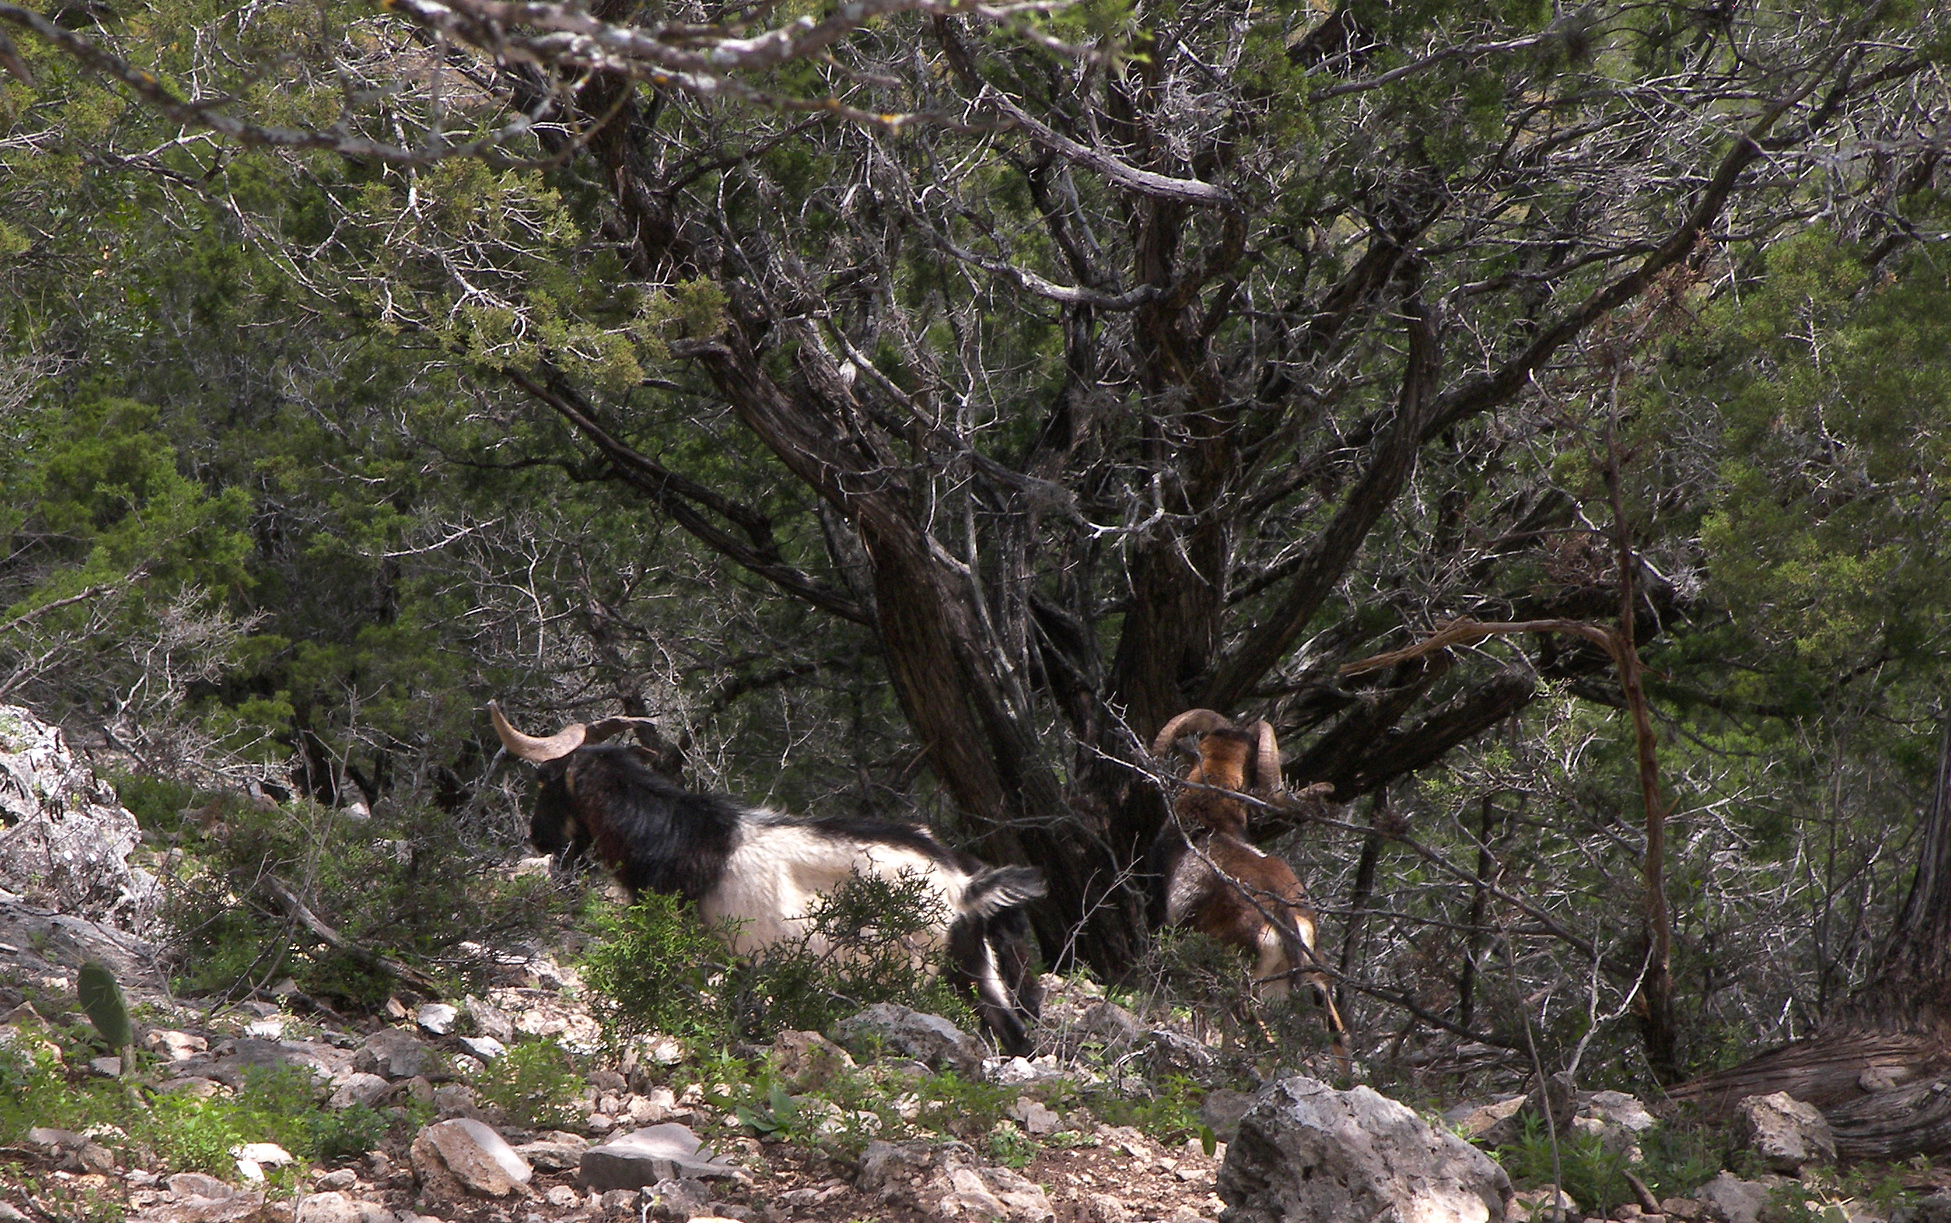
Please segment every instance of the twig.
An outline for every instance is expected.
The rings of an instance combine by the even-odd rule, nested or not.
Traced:
[[[426,974],[401,962],[353,943],[323,921],[302,901],[291,887],[275,876],[266,874],[260,886],[290,916],[304,926],[317,938],[362,965],[389,973],[431,997],[438,998],[443,995],[442,987]]]

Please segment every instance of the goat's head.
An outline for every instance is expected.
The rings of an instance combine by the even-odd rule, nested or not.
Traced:
[[[625,717],[607,718],[592,724],[571,723],[549,737],[528,736],[511,725],[493,700],[487,706],[497,735],[508,754],[537,766],[540,787],[531,820],[529,840],[542,853],[563,855],[565,863],[588,844],[593,832],[579,815],[575,795],[576,766],[581,749],[601,743],[628,729],[646,726],[648,719]]]
[[[1192,709],[1172,718],[1160,731],[1153,744],[1153,754],[1163,756],[1181,737],[1198,736],[1194,759],[1185,781],[1212,789],[1188,789],[1177,802],[1180,814],[1217,830],[1243,832],[1247,820],[1244,804],[1214,789],[1243,794],[1272,795],[1282,787],[1279,751],[1272,727],[1263,719],[1244,730],[1212,710]]]

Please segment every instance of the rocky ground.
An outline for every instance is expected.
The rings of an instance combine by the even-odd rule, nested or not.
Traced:
[[[917,1128],[882,1141],[818,1144],[755,1136],[731,1110],[711,1103],[675,1041],[640,1040],[615,1061],[592,1056],[567,1130],[525,1130],[480,1103],[467,1080],[523,1037],[547,1037],[591,1053],[602,1043],[596,1022],[574,997],[574,975],[547,958],[509,959],[501,985],[453,1005],[399,1006],[363,1031],[267,1001],[212,1014],[168,998],[142,944],[80,919],[60,918],[0,892],[0,982],[0,1042],[58,1046],[57,1034],[86,1026],[73,1007],[73,958],[112,954],[138,1012],[168,1021],[144,1025],[133,1090],[150,1097],[182,1093],[204,1098],[241,1090],[253,1068],[292,1066],[312,1073],[323,1108],[369,1107],[419,1125],[396,1124],[376,1147],[331,1165],[287,1171],[278,1150],[245,1152],[236,1176],[160,1175],[115,1150],[114,1136],[36,1127],[24,1143],[0,1150],[1,1211],[53,1220],[123,1210],[132,1221],[207,1223],[292,1218],[299,1223],[416,1223],[417,1219],[547,1221],[617,1217],[813,1220],[970,1218],[1091,1220],[1101,1223],[1212,1218],[1224,1206],[1214,1192],[1224,1144],[1209,1153],[1196,1138],[1170,1148],[1132,1128],[1106,1125],[1065,1102],[1056,1058],[1004,1061],[939,1018],[879,1007],[837,1033],[858,1049],[878,1048],[884,1057],[864,1066],[818,1033],[788,1033],[768,1053],[785,1086],[800,1090],[836,1071],[868,1075],[898,1095],[905,1081],[944,1066],[1018,1090],[1011,1127],[1034,1139],[1020,1168],[999,1163],[981,1133],[966,1140]],[[1136,1019],[1053,978],[1053,1011],[1137,1032]],[[619,1155],[623,1135],[650,1135],[668,1145]],[[121,1070],[100,1058],[77,1077]]]
[[[1087,983],[1051,977],[1036,1059],[1002,1059],[943,1019],[882,1004],[820,1033],[790,1033],[727,1057],[652,1035],[615,1046],[583,1003],[576,974],[546,948],[488,953],[496,973],[475,997],[392,1000],[382,1012],[353,1019],[303,996],[287,981],[234,1006],[173,997],[157,949],[134,934],[153,916],[153,881],[126,862],[135,823],[43,725],[0,707],[0,1142],[0,1223],[605,1223],[734,1219],[750,1223],[959,1220],[1017,1223],[1167,1223],[1414,1219],[1421,1223],[1573,1222],[1578,1207],[1549,1187],[1518,1190],[1480,1147],[1506,1147],[1546,1128],[1598,1163],[1634,1168],[1657,1119],[1634,1097],[1554,1082],[1425,1117],[1363,1086],[1346,1091],[1297,1075],[1229,1091],[1255,1077],[1187,1024],[1133,1014]],[[1738,1177],[1707,1165],[1675,1195],[1633,1181],[1633,1200],[1608,1211],[1620,1223],[1951,1223],[1951,1176],[1924,1165],[1838,1179],[1821,1114],[1784,1096],[1742,1102]],[[120,981],[136,1021],[131,1048],[105,1049],[77,994],[78,969],[94,960]],[[175,1132],[263,1094],[266,1073],[297,1088],[275,1102],[281,1114],[194,1136]],[[331,1154],[307,1162],[245,1130],[295,1118],[338,1135],[303,1149]],[[530,1051],[578,1055],[534,1084],[511,1072]]]

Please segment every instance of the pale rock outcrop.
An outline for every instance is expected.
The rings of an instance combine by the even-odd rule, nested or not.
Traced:
[[[0,888],[33,905],[140,934],[151,926],[160,894],[153,876],[127,864],[141,837],[134,817],[120,804],[113,790],[71,754],[58,727],[42,722],[22,706],[0,706]]]
[[[1793,1174],[1808,1166],[1834,1164],[1836,1160],[1835,1141],[1828,1122],[1816,1108],[1781,1091],[1774,1094],[1742,1098],[1737,1105],[1739,1124],[1743,1140],[1772,1171]]]
[[[870,1142],[861,1158],[858,1188],[884,1202],[920,1211],[930,1219],[991,1221],[995,1223],[1050,1223],[1056,1215],[1042,1187],[1007,1168],[983,1165],[968,1146],[960,1143],[939,1144],[922,1141],[896,1143]]]
[[[714,1156],[689,1127],[678,1123],[666,1123],[632,1131],[584,1151],[580,1163],[580,1176],[585,1187],[600,1191],[636,1189],[670,1179],[740,1178],[743,1170]]]
[[[1218,1194],[1229,1204],[1224,1223],[1291,1223],[1320,1219],[1360,1219],[1383,1223],[1502,1223],[1513,1191],[1507,1175],[1488,1156],[1452,1134],[1431,1127],[1411,1110],[1362,1086],[1343,1092],[1317,1081],[1296,1075],[1266,1087],[1242,1118],[1218,1176]]]
[[[491,1127],[473,1119],[455,1118],[427,1126],[413,1141],[409,1154],[424,1200],[458,1202],[472,1196],[500,1199],[525,1196],[533,1168]]]
[[[884,1052],[915,1059],[934,1069],[950,1068],[967,1078],[979,1073],[983,1059],[983,1051],[976,1039],[944,1018],[891,1003],[878,1003],[840,1021],[829,1035],[841,1046],[855,1053],[869,1053],[877,1047]]]

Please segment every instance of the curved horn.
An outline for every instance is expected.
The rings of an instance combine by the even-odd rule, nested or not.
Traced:
[[[1274,731],[1269,722],[1263,719],[1255,722],[1254,731],[1257,739],[1256,780],[1260,789],[1269,793],[1277,792],[1284,787],[1279,751]]]
[[[1163,756],[1174,740],[1185,734],[1205,734],[1216,729],[1231,728],[1230,721],[1214,711],[1205,709],[1193,709],[1181,713],[1168,721],[1155,738],[1152,748],[1152,755]]]
[[[567,755],[583,744],[587,733],[584,724],[573,722],[549,738],[539,738],[527,735],[515,729],[502,714],[496,702],[491,700],[487,706],[496,732],[506,750],[517,758],[533,763],[545,763]]]

